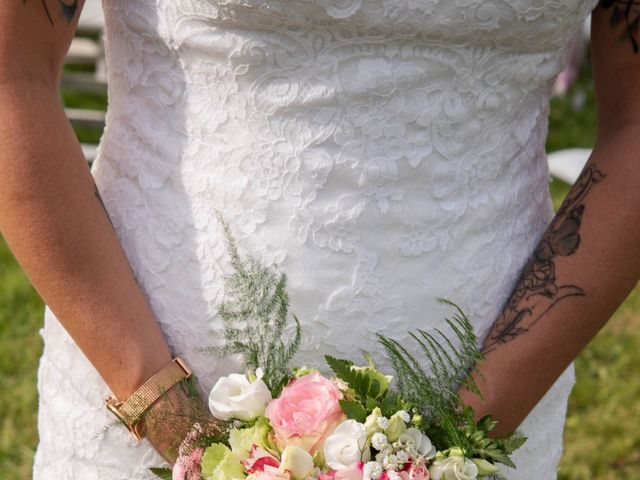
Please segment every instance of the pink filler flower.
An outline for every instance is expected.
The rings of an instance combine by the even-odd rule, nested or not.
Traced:
[[[201,480],[201,474],[200,476],[202,458],[205,450],[201,448],[196,448],[188,455],[178,457],[178,458],[172,470],[172,480]]]

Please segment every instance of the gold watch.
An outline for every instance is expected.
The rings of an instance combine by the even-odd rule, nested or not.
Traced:
[[[121,401],[112,396],[106,399],[107,407],[127,428],[139,442],[144,436],[141,427],[140,420],[142,416],[153,404],[176,384],[192,375],[192,371],[181,358],[176,357],[167,365],[151,377],[125,401]]]

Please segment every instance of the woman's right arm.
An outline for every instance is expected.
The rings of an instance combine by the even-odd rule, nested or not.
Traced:
[[[0,4],[0,230],[16,258],[40,295],[118,398],[126,399],[146,380],[172,360],[171,353],[144,295],[137,283],[103,205],[78,141],[66,117],[58,95],[58,83],[64,58],[74,34],[82,2],[54,0],[3,0]],[[148,426],[148,437],[157,449],[172,461],[174,455],[161,451],[174,446],[190,426],[185,424],[170,438],[166,438],[161,429]],[[155,410],[172,409],[166,398],[154,406]],[[181,389],[173,388],[170,393],[172,397],[182,396]]]

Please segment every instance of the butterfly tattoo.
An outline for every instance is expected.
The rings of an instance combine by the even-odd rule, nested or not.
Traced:
[[[489,353],[500,345],[506,343],[527,332],[551,309],[559,302],[567,298],[585,296],[585,292],[581,287],[571,284],[562,284],[557,280],[555,260],[559,257],[567,257],[576,253],[581,243],[580,229],[585,211],[584,199],[593,186],[603,180],[607,176],[592,164],[583,171],[549,226],[522,272],[515,288],[487,340],[483,349],[483,353]]]
[[[615,30],[620,30],[619,40],[623,42],[629,41],[631,43],[634,53],[640,53],[639,39],[638,35],[640,24],[640,0],[601,0],[600,4],[604,10],[611,9],[610,26]]]
[[[56,0],[57,5],[58,3],[60,16],[69,24],[74,18],[79,7],[79,0]],[[47,5],[46,0],[40,0],[42,6],[44,10],[51,25],[53,25],[54,21],[50,10]],[[23,4],[26,4],[27,0],[22,0]]]

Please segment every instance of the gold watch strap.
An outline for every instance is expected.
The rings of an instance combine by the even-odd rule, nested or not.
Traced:
[[[143,437],[136,427],[141,416],[162,396],[175,385],[182,380],[190,377],[192,372],[183,360],[176,356],[173,361],[164,367],[150,378],[140,387],[125,401],[119,401],[113,397],[107,398],[107,406],[127,427],[139,440]]]

